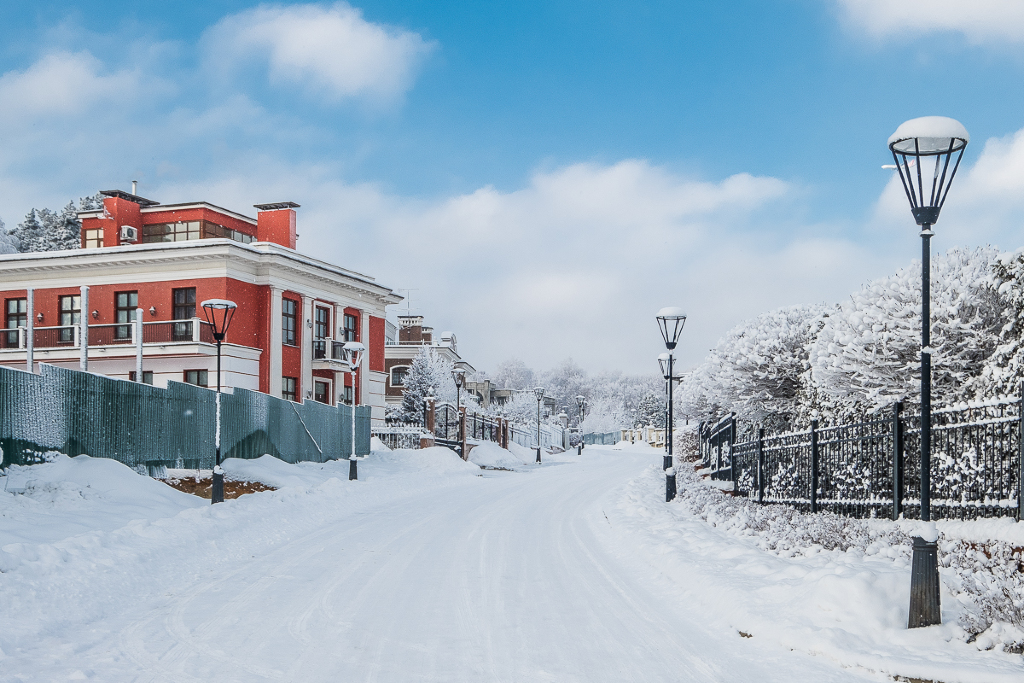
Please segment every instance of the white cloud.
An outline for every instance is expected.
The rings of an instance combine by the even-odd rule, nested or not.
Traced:
[[[46,55],[23,71],[10,71],[0,76],[0,121],[10,124],[23,122],[41,117],[63,117],[79,115],[98,103],[122,105],[125,99],[130,99],[137,95],[140,75],[134,71],[121,71],[104,75],[101,62],[87,52],[58,52]]]
[[[1018,0],[836,0],[852,23],[876,37],[888,37],[935,32],[951,32],[960,33],[977,42],[993,40],[1016,42],[1024,40],[1024,4]]]
[[[312,5],[262,6],[226,17],[205,33],[202,41],[211,67],[228,75],[256,61],[266,60],[270,81],[276,85],[295,84],[311,94],[333,101],[345,98],[357,98],[376,104],[389,103],[404,94],[411,86],[419,66],[436,45],[413,32],[366,21],[360,11],[342,1],[330,6]]]

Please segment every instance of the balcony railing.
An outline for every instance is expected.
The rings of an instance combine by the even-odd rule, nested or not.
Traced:
[[[348,357],[347,353],[344,349],[344,342],[336,341],[328,339],[318,339],[313,341],[312,352],[314,360],[330,360],[347,361]]]
[[[211,327],[204,321],[195,318],[187,320],[143,322],[143,344],[184,343],[215,343]],[[88,325],[89,347],[127,345],[135,345],[136,323]],[[37,327],[33,329],[34,349],[80,348],[80,325],[53,327]],[[28,331],[24,327],[0,330],[0,349],[25,349]]]

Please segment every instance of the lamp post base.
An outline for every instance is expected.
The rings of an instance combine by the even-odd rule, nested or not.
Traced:
[[[541,457],[541,450],[538,446],[537,450],[536,459],[536,463],[539,464],[542,462]]]
[[[221,468],[218,467],[214,469],[212,477],[211,504],[220,503],[224,501],[224,476],[222,471],[217,471]]]
[[[937,541],[927,541],[920,537],[913,537],[913,546],[910,606],[908,628],[915,628],[941,624],[940,599],[940,588],[937,558]]]
[[[663,467],[666,475],[666,502],[672,501],[675,497],[677,492],[676,487],[676,475],[674,470],[672,461],[673,459],[671,455],[664,455]]]
[[[350,481],[358,479],[357,466],[357,460],[354,458],[350,458],[349,463],[349,479]]]

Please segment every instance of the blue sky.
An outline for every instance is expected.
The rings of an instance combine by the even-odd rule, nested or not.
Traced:
[[[770,308],[793,303],[840,300],[863,282],[908,264],[917,253],[915,229],[883,169],[886,137],[905,119],[934,113],[956,117],[972,132],[966,167],[939,227],[936,248],[991,243],[1009,250],[1020,246],[1018,198],[1024,188],[1024,88],[1024,12],[1012,0],[978,0],[966,8],[951,0],[798,0],[774,2],[394,2],[341,4],[165,3],[5,3],[0,9],[0,217],[11,227],[33,206],[50,206],[139,179],[140,193],[166,203],[202,199],[247,212],[252,203],[288,199],[300,202],[300,249],[372,274],[389,287],[414,288],[413,305],[438,327],[455,329],[468,360],[485,369],[514,354],[541,368],[570,355],[590,369],[652,370],[659,346],[651,315],[663,305],[682,305],[692,312],[680,355],[693,364],[732,324]]]

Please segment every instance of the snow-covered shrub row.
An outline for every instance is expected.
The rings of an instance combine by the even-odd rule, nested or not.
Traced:
[[[921,275],[919,262],[891,276],[870,282],[837,306],[814,305],[786,307],[756,317],[729,331],[703,363],[690,374],[680,392],[680,411],[701,420],[735,412],[747,424],[759,423],[773,430],[806,422],[814,410],[827,422],[873,412],[900,400],[913,404],[918,397],[921,311]],[[934,401],[939,404],[950,404],[1015,392],[1024,366],[1024,328],[1019,321],[1024,312],[1024,251],[1000,256],[995,248],[953,249],[931,261],[931,335]]]
[[[912,539],[900,522],[879,519],[865,520],[848,518],[829,512],[803,513],[782,505],[760,505],[748,498],[728,496],[706,483],[690,463],[677,466],[678,494],[676,502],[694,516],[730,534],[750,538],[762,549],[785,557],[810,556],[829,551],[852,553],[889,559],[909,568],[912,551]],[[940,530],[940,557],[943,584],[960,606],[958,622],[970,639],[984,633],[991,643],[1015,652],[1024,642],[1024,549],[1003,540],[973,541],[948,538]]]

